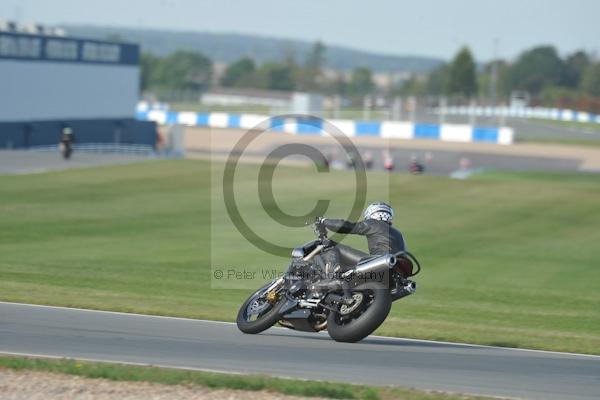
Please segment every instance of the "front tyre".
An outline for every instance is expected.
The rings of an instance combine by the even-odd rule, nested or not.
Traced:
[[[375,331],[386,319],[390,311],[392,302],[390,293],[386,286],[378,282],[366,282],[352,289],[354,303],[350,305],[344,305],[336,312],[330,312],[328,318],[328,332],[331,338],[339,342],[348,342],[352,343],[360,341]]]
[[[266,294],[266,289],[272,284],[269,283],[250,296],[241,306],[237,316],[237,325],[239,330],[247,334],[257,334],[268,329],[278,322],[280,318],[279,311],[285,302],[282,298],[272,303],[267,300]]]

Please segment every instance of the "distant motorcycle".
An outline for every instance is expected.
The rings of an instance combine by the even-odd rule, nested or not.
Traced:
[[[417,161],[412,161],[409,167],[409,169],[410,173],[416,175],[423,174],[425,171],[425,166]]]
[[[362,260],[356,265],[342,265],[336,242],[328,239],[326,228],[319,222],[315,222],[314,228],[317,239],[293,250],[292,257],[287,273],[264,286],[254,293],[242,304],[237,317],[237,326],[243,333],[256,334],[266,330],[277,323],[291,329],[308,332],[318,332],[326,329],[332,339],[342,342],[358,342],[374,332],[387,318],[393,302],[416,292],[416,283],[408,278],[417,275],[421,269],[418,260],[408,252],[369,257]],[[413,273],[413,265],[417,265],[417,270]]]
[[[59,148],[62,155],[65,160],[70,159],[73,151],[73,146],[75,139],[72,128],[68,127],[63,127],[59,143]]]
[[[59,144],[59,148],[63,158],[67,160],[70,159],[73,149],[72,145],[70,141],[61,141]]]

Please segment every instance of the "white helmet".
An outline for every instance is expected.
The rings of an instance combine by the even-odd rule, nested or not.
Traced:
[[[363,214],[363,219],[366,220],[372,219],[386,222],[391,224],[394,216],[394,212],[391,206],[384,202],[374,202],[369,205],[365,210]]]

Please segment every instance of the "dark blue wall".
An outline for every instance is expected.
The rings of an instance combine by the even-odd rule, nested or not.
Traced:
[[[76,139],[76,143],[116,143],[156,145],[157,131],[155,122],[130,119],[112,120],[101,119],[99,120],[77,120],[43,121],[16,123],[0,123],[0,148],[25,148],[37,146],[57,144],[63,127],[68,126],[72,128]]]

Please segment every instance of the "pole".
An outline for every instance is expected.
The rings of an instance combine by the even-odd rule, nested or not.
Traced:
[[[495,38],[493,48],[493,54],[491,66],[490,77],[490,82],[489,93],[492,107],[496,105],[497,91],[498,69],[498,60],[497,58],[499,38]]]
[[[490,99],[492,110],[498,111],[498,116],[501,127],[503,123],[501,113],[497,108],[498,105],[497,96],[498,66],[498,57],[499,39],[495,37],[493,48],[493,58],[491,67],[490,86]]]
[[[335,119],[339,119],[341,114],[340,111],[342,103],[342,99],[340,95],[335,95],[334,98],[334,111],[333,116]]]
[[[363,120],[370,120],[370,119],[371,97],[367,95],[367,96],[364,97],[363,102]]]
[[[442,96],[439,100],[439,125],[443,125],[445,122],[446,113],[447,105],[447,100],[446,98]]]
[[[394,119],[397,120],[401,120],[402,118],[402,106],[403,108],[402,102],[402,98],[398,97],[397,96],[394,100]]]
[[[475,126],[476,120],[476,114],[475,116],[476,108],[476,103],[475,99],[471,99],[470,104],[469,120],[469,124],[472,126]]]

